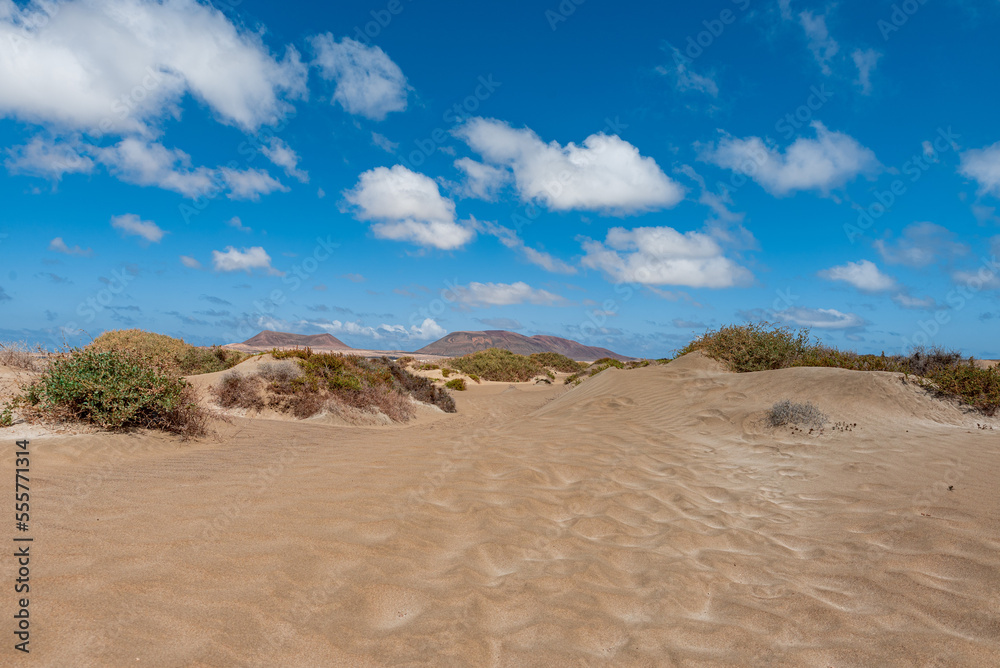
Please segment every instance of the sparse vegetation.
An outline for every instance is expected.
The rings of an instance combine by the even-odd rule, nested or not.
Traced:
[[[718,330],[710,330],[680,351],[680,356],[700,349],[707,355],[726,364],[732,371],[749,372],[786,368],[806,354],[810,347],[809,330],[794,331],[790,328],[764,323],[749,323],[745,325],[723,327]]]
[[[204,434],[207,416],[197,403],[193,391],[183,379],[151,363],[149,358],[127,349],[103,351],[88,349],[74,349],[66,358],[53,360],[46,370],[14,401],[28,416],[51,421],[79,421],[111,430],[121,430],[133,428],[154,428],[190,436]]]
[[[113,351],[129,351],[146,358],[154,365],[165,371],[179,373],[183,375],[194,375],[226,370],[245,360],[250,354],[217,347],[201,348],[188,344],[181,339],[137,329],[108,331],[96,338],[87,348],[98,352]]]
[[[35,371],[39,370],[41,366],[38,358],[36,354],[45,352],[39,345],[33,349],[24,342],[0,342],[0,366],[5,366],[18,369],[30,371]]]
[[[487,381],[510,382],[528,382],[536,376],[545,374],[545,368],[536,361],[527,356],[519,355],[503,349],[495,348],[491,348],[450,360],[450,366],[468,375],[473,374]]]
[[[445,367],[441,369],[442,376],[447,379],[453,372],[453,370],[446,367]]]
[[[789,425],[800,426],[804,425],[819,428],[823,426],[828,420],[827,416],[811,403],[796,403],[789,400],[783,400],[775,404],[767,413],[768,424],[772,427],[777,427]]]
[[[583,363],[577,362],[564,355],[554,352],[533,353],[528,357],[540,365],[540,366],[561,372],[572,373],[580,371],[588,366]]]
[[[434,370],[441,369],[439,365],[428,363],[424,363],[417,368],[420,370]]]
[[[583,379],[595,376],[609,368],[625,369],[626,365],[618,360],[611,358],[600,358],[586,368],[570,376],[565,379],[565,384],[571,384],[578,385]]]
[[[894,372],[916,376],[920,385],[940,395],[951,397],[988,415],[994,415],[1000,408],[1000,370],[996,367],[986,369],[978,367],[973,358],[963,358],[960,353],[940,348],[925,349],[917,348],[909,355],[872,355],[840,350],[811,341],[808,329],[797,330],[768,323],[750,323],[710,330],[681,350],[680,355],[700,349],[709,356],[722,362],[733,372],[747,372],[803,366],[840,368],[849,370]]]
[[[411,398],[436,405],[447,412],[455,412],[454,400],[448,393],[428,379],[416,376],[388,358],[372,359],[334,353],[314,353],[309,349],[270,352],[279,362],[265,363],[252,375],[228,374],[214,390],[221,406],[259,410],[265,406],[303,418],[317,414],[325,408],[347,407],[363,410],[376,409],[394,421],[401,422],[413,417],[414,407]]]
[[[456,378],[447,382],[445,385],[446,388],[458,391],[466,391],[466,381],[462,378]]]

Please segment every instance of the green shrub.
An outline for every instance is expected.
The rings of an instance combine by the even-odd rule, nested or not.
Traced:
[[[98,351],[89,348],[73,350],[68,357],[54,360],[36,381],[27,387],[19,402],[28,410],[47,420],[77,420],[111,430],[135,428],[156,428],[189,436],[204,433],[206,416],[198,406],[193,391],[184,380],[152,363],[150,359],[129,350]]]
[[[445,367],[444,366],[441,370],[442,375],[444,378],[448,378],[453,372],[453,370]]]
[[[599,367],[603,368],[601,370],[611,367],[622,369],[626,367],[625,363],[613,358],[606,357],[597,360],[590,364],[590,368]]]
[[[765,322],[723,327],[718,330],[710,330],[680,351],[680,356],[700,349],[709,356],[724,363],[734,372],[748,372],[786,368],[810,349],[809,331],[793,329]]]
[[[961,402],[971,406],[987,415],[995,415],[1000,407],[1000,368],[996,367],[985,369],[978,367],[972,363],[945,367],[940,367],[928,372],[928,376],[921,380],[921,385],[930,390],[949,396],[956,397]]]
[[[113,330],[104,333],[95,339],[87,348],[98,352],[113,351],[128,351],[147,358],[154,365],[164,370],[189,375],[208,373],[225,370],[248,358],[250,354],[214,346],[210,348],[199,348],[186,343],[181,339],[137,329]]]
[[[293,413],[302,418],[318,412],[330,398],[349,406],[364,409],[376,407],[395,421],[405,421],[413,415],[413,408],[408,397],[436,405],[446,412],[455,412],[454,399],[442,388],[436,387],[430,379],[417,376],[386,357],[374,359],[336,353],[313,353],[309,348],[302,350],[271,351],[276,359],[295,359],[303,373],[297,377],[272,380],[268,388],[270,394],[269,405],[277,409]]]
[[[466,384],[464,378],[456,378],[449,381],[445,384],[445,387],[451,389],[459,391],[466,391]]]
[[[0,428],[12,426],[13,422],[13,412],[12,414],[13,404],[10,402],[6,402],[0,412]]]
[[[539,363],[527,356],[519,355],[503,349],[491,348],[450,360],[450,366],[468,375],[473,374],[489,381],[508,382],[526,382],[538,375],[544,374],[545,370]]]
[[[750,323],[745,325],[724,327],[716,331],[711,330],[680,351],[681,355],[696,350],[702,350],[709,356],[727,365],[731,371],[744,372],[796,367],[826,367],[862,371],[885,371],[918,376],[923,387],[942,395],[952,397],[989,415],[995,414],[1000,404],[1000,369],[980,369],[973,358],[964,359],[960,353],[940,348],[916,348],[908,355],[874,355],[845,351],[815,343],[810,343],[808,330],[796,330],[767,323]]]
[[[469,378],[471,380],[477,383],[477,384],[481,383],[481,379],[480,378],[477,374],[471,373],[470,374],[466,374]]]
[[[541,366],[561,372],[573,373],[581,370],[588,365],[577,362],[566,356],[555,352],[533,353],[528,357],[537,363]]]
[[[417,368],[420,370],[436,370],[440,368],[440,366],[435,364],[428,363],[424,363]]]

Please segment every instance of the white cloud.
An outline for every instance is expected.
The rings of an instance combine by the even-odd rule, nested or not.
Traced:
[[[959,173],[969,178],[976,180],[979,185],[979,194],[989,194],[1000,197],[1000,141],[989,146],[979,149],[974,149],[963,152],[960,156],[960,162]]]
[[[232,246],[227,246],[225,251],[212,251],[214,270],[224,272],[245,271],[249,273],[255,269],[260,269],[271,275],[283,275],[283,273],[271,267],[271,258],[262,247],[252,247],[239,250]]]
[[[617,227],[609,230],[604,243],[588,239],[583,240],[584,257],[581,263],[587,267],[601,270],[614,282],[634,282],[649,285],[676,285],[707,288],[721,288],[745,285],[753,280],[749,271],[724,255],[723,251],[716,239],[707,234],[696,232],[681,233],[671,227],[643,227],[630,230]]]
[[[77,142],[68,142],[58,143],[54,140],[36,136],[26,145],[11,148],[7,150],[8,160],[4,163],[11,173],[19,173],[59,180],[65,173],[90,173],[95,165],[90,158],[81,153]]]
[[[879,60],[883,54],[872,49],[856,49],[852,54],[853,61],[858,70],[858,78],[855,83],[860,87],[864,95],[868,95],[872,93],[871,74],[875,69]]]
[[[139,138],[129,137],[115,145],[97,150],[98,159],[115,175],[123,181],[142,186],[154,186],[179,193],[192,199],[209,194],[215,189],[213,170],[203,167],[191,168],[190,156],[178,149],[169,149],[158,143],[151,143]]]
[[[482,231],[498,238],[504,246],[521,254],[527,261],[553,273],[574,274],[577,269],[563,261],[553,257],[549,253],[528,247],[514,230],[489,222],[480,222],[479,226]]]
[[[379,148],[389,153],[394,153],[399,145],[397,142],[393,142],[383,135],[373,131],[372,134],[372,143]]]
[[[110,221],[113,228],[122,232],[126,235],[139,236],[148,243],[159,243],[162,239],[166,232],[159,227],[155,222],[147,220],[142,220],[137,214],[126,214],[118,216],[113,216]]]
[[[230,226],[239,231],[246,233],[251,233],[253,229],[243,225],[241,220],[237,215],[226,221],[226,225]]]
[[[319,328],[333,335],[349,334],[378,340],[385,339],[408,340],[427,340],[440,338],[448,332],[433,319],[425,318],[420,325],[412,325],[408,328],[402,325],[381,324],[377,327],[366,326],[357,321],[353,322],[336,320],[328,321],[313,321],[303,320],[298,325],[307,325]]]
[[[469,158],[462,158],[455,161],[454,165],[466,174],[461,193],[466,196],[494,202],[499,190],[510,181],[511,176],[508,170],[478,162]]]
[[[192,257],[181,255],[180,258],[181,263],[186,267],[194,269],[200,269],[202,265],[198,260]]]
[[[844,329],[861,327],[866,324],[864,319],[853,313],[844,313],[835,309],[818,309],[799,307],[795,307],[772,312],[772,317],[783,322],[812,329]]]
[[[343,193],[346,201],[353,206],[354,215],[358,220],[373,221],[372,229],[376,237],[401,241],[408,241],[423,246],[448,250],[458,248],[469,242],[474,236],[473,230],[456,222],[454,203],[440,194],[437,184],[430,177],[411,171],[400,164],[391,168],[379,167],[362,173],[355,187]]]
[[[542,289],[536,289],[523,282],[516,282],[511,284],[470,282],[467,286],[456,285],[450,288],[452,298],[459,303],[469,306],[500,306],[527,303],[539,305],[555,305],[564,303],[565,299],[560,296]]]
[[[955,283],[975,288],[977,290],[983,289],[996,290],[1000,290],[1000,272],[988,270],[984,267],[976,271],[957,271],[952,274],[952,278]]]
[[[0,113],[27,122],[55,124],[62,128],[84,130],[91,134],[116,133],[148,133],[159,120],[180,115],[182,98],[187,92],[208,106],[220,121],[248,130],[278,121],[291,108],[286,100],[306,94],[306,69],[291,46],[280,61],[271,55],[257,34],[235,27],[220,10],[193,0],[171,0],[163,3],[144,0],[111,0],[102,3],[78,0],[59,3],[32,4],[21,8],[5,0],[0,16]]]
[[[266,171],[259,169],[252,169],[240,170],[223,167],[219,169],[219,176],[228,188],[227,198],[235,200],[246,200],[257,201],[262,194],[268,194],[275,191],[287,192],[289,189],[280,182],[269,175]]]
[[[930,297],[920,298],[916,298],[902,292],[893,296],[892,299],[896,304],[903,308],[917,310],[933,310],[937,308],[937,304],[934,298]]]
[[[891,264],[899,264],[916,268],[925,267],[940,260],[948,260],[966,254],[969,250],[967,246],[953,240],[955,235],[945,227],[929,222],[917,222],[904,228],[901,237],[895,240],[888,238],[874,241],[874,246],[885,261]]]
[[[406,110],[408,89],[406,79],[399,67],[378,46],[367,46],[346,36],[338,43],[329,32],[312,38],[312,44],[317,54],[314,64],[319,67],[322,78],[336,81],[336,88],[332,100],[338,102],[347,112],[376,120],[383,120],[389,112]]]
[[[782,153],[775,146],[766,144],[761,138],[753,137],[741,139],[727,135],[716,145],[702,147],[700,159],[751,177],[773,195],[781,196],[799,190],[819,190],[825,193],[834,188],[840,187],[860,174],[874,171],[879,165],[874,153],[846,134],[829,131],[821,122],[815,121],[811,125],[816,131],[816,139],[799,137]]]
[[[829,280],[845,282],[860,290],[867,292],[878,292],[893,289],[896,285],[896,280],[881,272],[875,264],[868,260],[862,260],[857,262],[849,262],[844,265],[837,266],[818,272],[819,277]]]
[[[800,23],[807,37],[809,48],[825,75],[831,75],[829,63],[839,50],[839,45],[829,34],[826,24],[826,16],[816,16],[811,12],[805,11],[799,14]]]
[[[94,253],[91,248],[83,249],[78,245],[71,247],[68,246],[61,237],[57,237],[52,239],[49,245],[49,250],[69,255],[74,255],[88,257]]]
[[[269,144],[262,146],[261,150],[270,161],[276,165],[283,167],[287,175],[303,183],[308,183],[309,177],[306,172],[298,169],[299,157],[291,147],[281,139],[277,137],[272,137]]]
[[[700,75],[689,68],[692,63],[677,47],[670,46],[673,67],[661,66],[656,68],[658,73],[670,76],[675,79],[676,88],[680,91],[699,91],[714,98],[718,97],[719,90],[717,83],[710,76]]]
[[[472,118],[454,132],[488,162],[512,170],[515,183],[523,201],[538,200],[555,211],[588,210],[616,214],[636,213],[675,206],[684,196],[683,188],[665,175],[653,159],[640,155],[637,148],[615,135],[593,134],[586,138],[581,146],[570,142],[564,147],[555,142],[545,143],[530,128],[514,129],[507,123],[493,119]]]

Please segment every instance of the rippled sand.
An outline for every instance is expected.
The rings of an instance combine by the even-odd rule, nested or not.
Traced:
[[[421,417],[413,426],[369,428],[238,418],[213,440],[188,444],[158,435],[37,436],[33,441],[32,665],[47,666],[987,666],[1000,664],[1000,422],[965,414],[889,374],[805,368],[736,376],[695,354],[665,366],[603,373],[578,387],[484,384],[459,395],[459,414]],[[775,400],[811,400],[834,420],[857,426],[813,434],[765,428],[760,417]],[[0,651],[0,664],[20,660],[9,648]],[[1,560],[5,582],[12,579],[12,559]],[[14,457],[3,457],[8,476]]]

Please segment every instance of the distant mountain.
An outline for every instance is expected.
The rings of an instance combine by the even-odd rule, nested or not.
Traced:
[[[241,343],[229,344],[223,347],[249,352],[267,351],[276,348],[303,348],[308,347],[316,351],[347,350],[353,349],[329,334],[303,335],[266,330]]]
[[[604,348],[589,346],[565,338],[543,335],[527,336],[503,330],[488,330],[455,332],[415,352],[419,353],[455,357],[490,348],[502,348],[518,354],[527,355],[544,352],[557,352],[578,361],[591,361],[605,357],[626,361],[634,358],[620,355]]]

